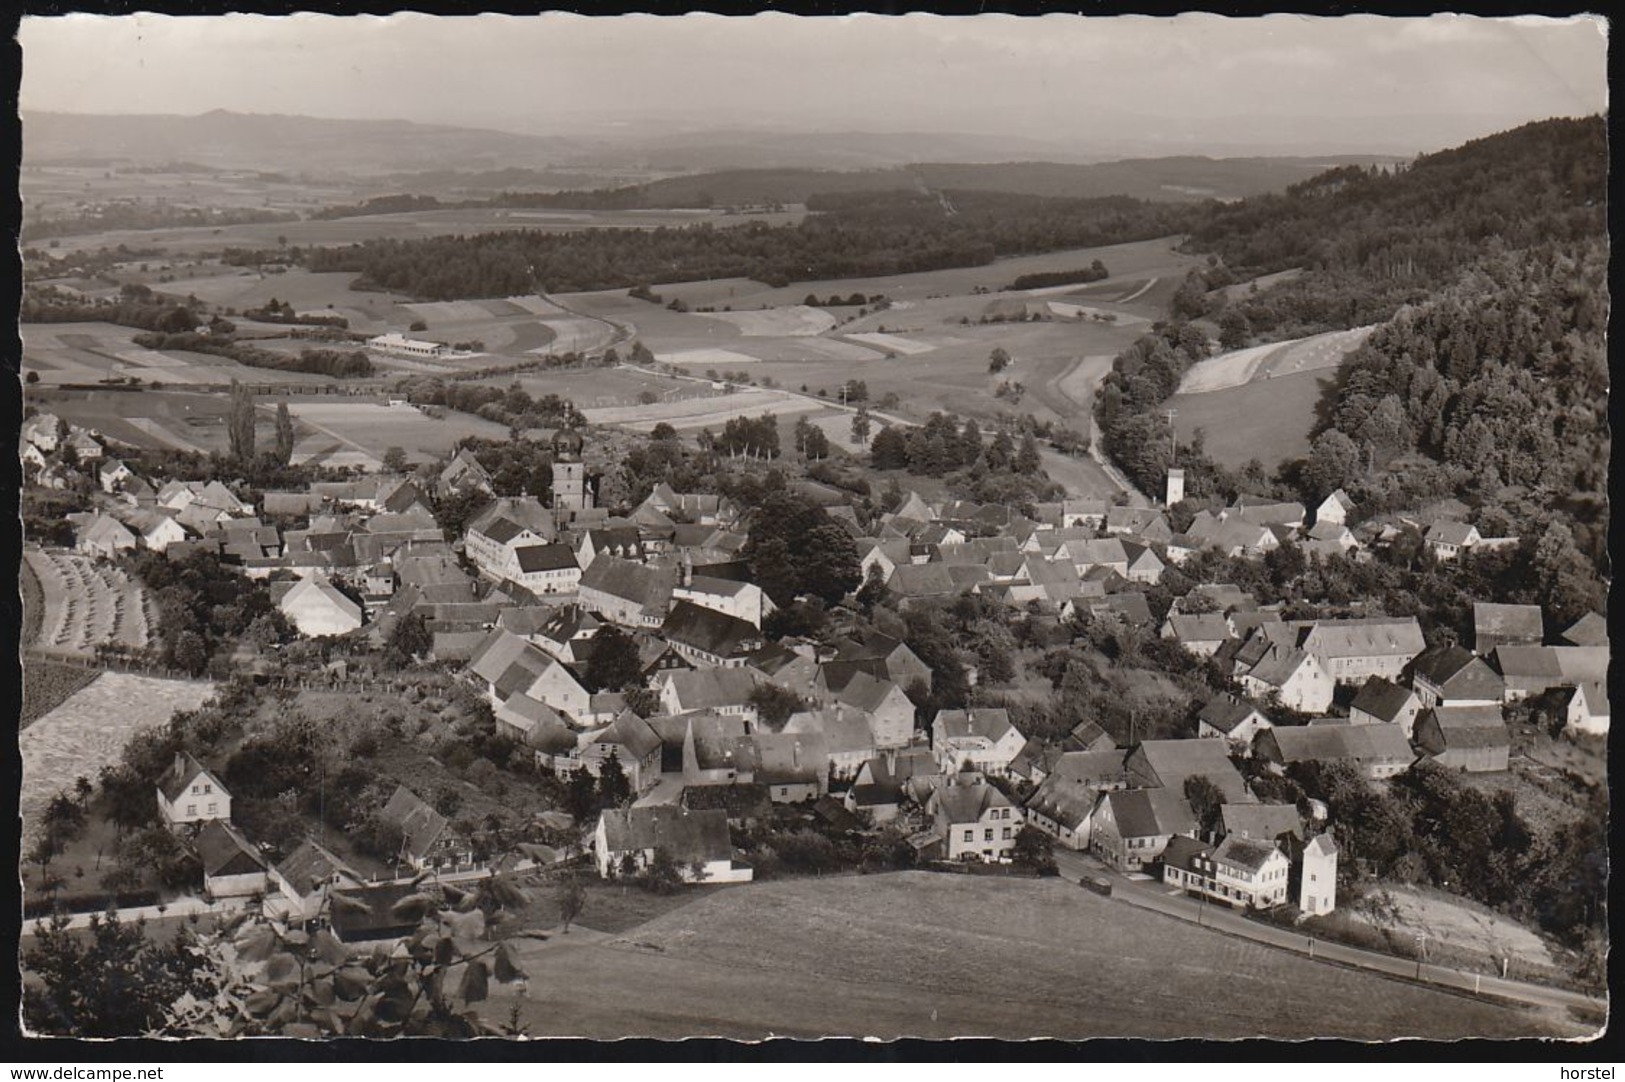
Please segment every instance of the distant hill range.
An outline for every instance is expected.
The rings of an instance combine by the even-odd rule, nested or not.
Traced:
[[[835,191],[986,190],[1060,197],[1130,196],[1164,201],[1229,200],[1280,189],[1338,165],[1390,164],[1403,159],[1374,155],[1212,158],[1191,155],[1092,162],[1081,150],[1016,136],[927,133],[713,131],[638,137],[544,136],[394,120],[344,120],[215,111],[196,116],[152,115],[112,116],[33,112],[24,114],[24,165],[75,163],[147,166],[185,162],[190,168],[271,171],[286,175],[363,177],[408,194],[445,194],[456,191],[607,189],[652,176],[640,199],[650,206],[803,202],[811,195]]]
[[[1188,156],[1080,164],[1033,161],[994,163],[930,163],[881,169],[845,171],[800,169],[734,170],[666,177],[637,187],[646,206],[692,206],[806,202],[813,195],[841,192],[873,192],[903,190],[991,191],[1048,197],[1091,198],[1122,195],[1149,200],[1183,202],[1217,199],[1227,201],[1284,189],[1340,165],[1392,165],[1400,160],[1390,156],[1351,156],[1307,158],[1211,158]]]

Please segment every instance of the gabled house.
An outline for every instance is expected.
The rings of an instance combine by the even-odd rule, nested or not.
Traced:
[[[1197,736],[1205,738],[1223,738],[1239,749],[1250,747],[1257,733],[1272,726],[1270,720],[1250,703],[1228,692],[1219,692],[1207,701],[1198,713]]]
[[[891,680],[879,679],[858,670],[839,690],[833,692],[833,702],[858,711],[867,718],[876,748],[882,750],[900,748],[908,745],[913,737],[915,714],[913,703],[901,687]]]
[[[1315,513],[1315,522],[1317,526],[1324,523],[1346,526],[1350,517],[1356,506],[1343,489],[1339,488],[1326,497],[1317,507]]]
[[[156,511],[143,509],[127,510],[119,509],[118,513],[124,523],[137,537],[142,547],[161,554],[172,544],[185,541],[188,536],[186,529],[171,515]]]
[[[524,544],[513,550],[514,566],[505,577],[538,597],[575,592],[582,574],[574,551],[567,545],[557,543]]]
[[[877,660],[883,663],[886,676],[904,689],[919,681],[929,691],[932,683],[932,673],[929,667],[901,640],[876,632],[869,632],[859,635],[842,637],[836,644],[838,661],[858,661]]]
[[[736,669],[745,669],[751,655],[762,648],[764,641],[760,629],[752,623],[710,608],[703,607],[688,600],[677,600],[659,630],[660,635],[679,653],[696,665]]]
[[[866,713],[839,703],[813,710],[799,711],[791,715],[783,729],[785,733],[815,735],[821,739],[828,762],[830,774],[837,780],[848,780],[857,777],[865,764],[877,757],[876,740]]]
[[[591,641],[601,625],[597,618],[579,604],[567,604],[556,607],[539,606],[503,608],[497,616],[497,625],[525,638],[553,657],[570,664],[585,662],[585,652],[577,653],[580,646]]]
[[[1212,657],[1228,638],[1233,637],[1233,631],[1226,617],[1217,613],[1187,615],[1170,612],[1161,629],[1161,637],[1177,642],[1189,652],[1200,657]]]
[[[1334,694],[1333,681],[1321,667],[1314,655],[1301,649],[1272,646],[1261,660],[1237,679],[1248,694],[1261,697],[1274,693],[1288,709],[1311,714],[1323,713],[1331,704]]]
[[[555,530],[551,514],[534,497],[500,498],[492,501],[467,523],[463,539],[466,555],[483,573],[499,579],[511,578],[518,570],[517,550],[522,547],[546,544],[554,540]]]
[[[1444,644],[1427,650],[1415,659],[1411,666],[1411,684],[1424,708],[1446,703],[1454,705],[1497,705],[1504,697],[1505,681],[1484,661],[1456,644]]]
[[[932,745],[944,774],[956,774],[968,767],[987,775],[1001,776],[1007,774],[1011,763],[1026,744],[1026,737],[1011,723],[1008,711],[1002,708],[940,709],[932,724]]]
[[[1511,738],[1499,705],[1437,705],[1425,709],[1418,717],[1415,733],[1416,745],[1441,766],[1468,772],[1505,772],[1508,768]]]
[[[659,675],[657,685],[663,712],[672,715],[704,711],[740,718],[754,725],[758,708],[750,701],[760,679],[748,669],[711,667],[688,670],[673,670]]]
[[[1415,617],[1399,618],[1376,617],[1372,618],[1314,621],[1301,625],[1298,647],[1314,655],[1320,667],[1338,684],[1360,684],[1373,675],[1399,680],[1407,663],[1427,649],[1423,633]]]
[[[600,555],[582,573],[578,586],[578,603],[610,621],[631,628],[660,628],[671,608],[672,594],[677,582],[677,571],[673,568],[650,567],[631,561]]]
[[[1025,805],[1027,823],[1049,835],[1066,848],[1077,851],[1089,849],[1093,816],[1102,793],[1126,788],[1129,784],[1123,753],[1117,750],[1064,752],[1057,760]]]
[[[282,861],[270,869],[268,876],[269,883],[277,892],[278,897],[266,901],[267,914],[297,925],[315,918],[323,909],[329,890],[355,888],[363,885],[363,877],[342,859],[313,840],[306,838]]]
[[[1252,803],[1248,804],[1223,804],[1220,809],[1220,832],[1222,836],[1236,835],[1240,837],[1280,844],[1301,843],[1304,833],[1302,818],[1294,804]]]
[[[363,607],[340,591],[327,579],[314,576],[300,579],[290,584],[277,600],[278,608],[304,637],[344,635],[359,629],[364,622]]]
[[[1475,602],[1473,606],[1474,628],[1474,652],[1485,658],[1501,646],[1540,646],[1544,639],[1543,615],[1540,606]]]
[[[750,881],[753,873],[749,865],[734,861],[726,812],[719,810],[690,810],[669,804],[605,810],[594,832],[594,854],[600,877],[613,878],[629,873],[636,874],[649,867],[658,852],[671,859],[684,882],[730,883]]]
[[[1008,859],[1023,822],[1022,810],[1013,806],[1003,793],[972,771],[951,776],[933,791],[924,806],[933,833],[940,839],[943,856],[949,860],[1003,861]]]
[[[1610,712],[1610,703],[1605,682],[1601,680],[1582,681],[1572,690],[1565,708],[1565,727],[1567,731],[1606,736],[1609,730]]]
[[[1416,718],[1422,708],[1421,703],[1412,689],[1380,677],[1372,677],[1366,681],[1351,703],[1349,719],[1352,724],[1397,724],[1409,739],[1413,735]]]
[[[1203,895],[1236,908],[1266,908],[1286,903],[1290,864],[1285,854],[1272,842],[1229,835],[1214,848],[1192,847],[1188,842],[1169,846],[1172,859],[1164,860],[1164,882],[1181,887],[1188,893]]]
[[[23,420],[20,432],[22,439],[46,454],[55,453],[67,427],[57,414],[41,411]]]
[[[137,547],[137,536],[121,522],[109,515],[97,513],[88,525],[80,528],[76,533],[75,549],[82,553],[108,559],[116,557],[119,553],[132,550]]]
[[[402,784],[398,786],[380,813],[380,819],[398,830],[401,836],[401,846],[397,858],[416,871],[450,872],[468,870],[474,866],[475,858],[471,844],[454,830],[444,816]]]
[[[1279,726],[1259,734],[1254,743],[1254,755],[1264,762],[1284,768],[1300,762],[1347,762],[1357,767],[1369,778],[1376,780],[1402,773],[1412,765],[1416,757],[1405,734],[1398,726],[1329,723],[1304,726]]]
[[[1062,741],[1062,749],[1064,753],[1079,752],[1113,752],[1116,748],[1116,743],[1113,737],[1098,724],[1092,721],[1084,721],[1075,727]]]
[[[850,813],[866,817],[873,824],[882,824],[893,821],[898,817],[904,798],[903,788],[883,759],[876,758],[864,761],[843,797],[843,804]]]
[[[634,794],[640,795],[657,785],[661,776],[662,740],[646,720],[626,709],[607,727],[595,733],[582,735],[577,754],[578,764],[597,778],[612,755],[624,772]]]
[[[466,448],[461,448],[441,470],[435,484],[436,496],[443,500],[453,496],[476,492],[494,496],[494,489],[489,472],[478,461],[474,454]]]
[[[231,820],[231,797],[219,778],[189,753],[179,753],[159,780],[157,788],[157,802],[161,822],[171,828],[214,820]]]
[[[773,803],[799,803],[816,799],[824,794],[828,773],[828,754],[818,734],[783,732],[779,733],[757,732],[742,738],[738,744],[735,756],[740,779],[766,788]]]
[[[882,584],[886,583],[897,566],[911,563],[910,546],[908,538],[881,538],[860,539],[857,543],[860,561],[859,569],[864,583],[876,577]]]
[[[1137,871],[1158,859],[1173,837],[1179,836],[1194,837],[1199,825],[1189,803],[1179,790],[1167,788],[1111,790],[1102,794],[1093,816],[1088,846],[1089,852],[1121,872]]]
[[[1452,520],[1438,520],[1430,526],[1424,536],[1424,546],[1441,562],[1455,561],[1461,553],[1471,549],[1483,540],[1475,526]]]
[[[1106,501],[1098,499],[1066,499],[1061,506],[1061,520],[1059,525],[1063,528],[1084,527],[1097,530],[1104,527],[1108,510]]]
[[[674,588],[672,596],[675,603],[686,602],[746,622],[759,630],[765,617],[777,609],[761,588],[753,583],[692,573],[692,565],[685,562],[678,585]]]
[[[576,558],[581,568],[586,569],[600,554],[641,563],[648,559],[641,533],[636,525],[629,524],[618,526],[605,526],[582,531],[576,545]]]
[[[1153,508],[1143,508],[1115,506],[1108,509],[1104,525],[1107,534],[1127,535],[1149,543],[1165,543],[1173,536],[1163,513]]]
[[[135,479],[136,475],[120,459],[109,457],[101,462],[96,471],[98,481],[104,493],[113,494],[119,491],[122,486]]]

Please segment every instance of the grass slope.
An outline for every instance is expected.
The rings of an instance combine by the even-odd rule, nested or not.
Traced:
[[[1352,1038],[1515,1036],[1557,1032],[1541,1015],[1483,1003],[1309,961],[1099,898],[1059,880],[1025,881],[917,873],[774,882],[724,889],[615,937],[568,935],[522,948],[534,977],[518,1008],[533,1035],[681,1037],[703,1035],[735,1037],[855,1035],[883,1038],[994,1035],[1005,1038],[1098,1036]],[[489,1016],[505,1017],[512,992],[494,992]]]

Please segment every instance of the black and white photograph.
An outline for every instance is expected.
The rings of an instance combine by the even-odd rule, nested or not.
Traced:
[[[541,1041],[810,1040],[1505,1041],[1509,1058],[1598,1042],[1608,1025],[1609,429],[1608,39],[1603,15],[571,14],[83,14],[39,8],[13,22],[20,57],[18,424],[20,752],[19,1032],[45,1050],[95,1038],[227,1039],[264,1060],[251,1038]]]

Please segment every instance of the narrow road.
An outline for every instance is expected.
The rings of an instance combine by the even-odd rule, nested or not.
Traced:
[[[1514,981],[1405,959],[1317,939],[1297,929],[1284,928],[1249,919],[1223,905],[1203,901],[1151,878],[1132,878],[1113,871],[1089,854],[1056,848],[1055,857],[1063,878],[1078,882],[1099,877],[1109,878],[1115,899],[1214,930],[1297,953],[1314,960],[1358,968],[1396,978],[1435,985],[1466,993],[1491,996],[1541,1007],[1607,1012],[1608,1001],[1565,989]]]

